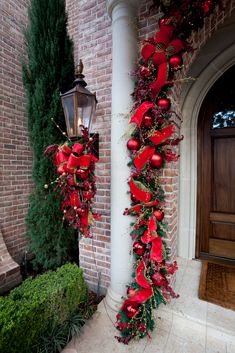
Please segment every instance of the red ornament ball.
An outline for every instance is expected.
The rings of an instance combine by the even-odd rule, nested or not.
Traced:
[[[150,166],[155,169],[156,168],[161,168],[163,163],[163,157],[161,153],[154,153],[150,160]]]
[[[162,286],[165,282],[166,281],[164,276],[160,273],[154,273],[152,277],[152,281],[154,285],[158,286]]]
[[[133,318],[134,317],[138,314],[139,310],[138,308],[138,304],[132,303],[134,304],[131,304],[127,305],[126,310],[126,314],[129,318]]]
[[[155,217],[157,220],[158,221],[162,221],[162,220],[164,217],[164,212],[160,210],[155,210],[153,213]]]
[[[134,253],[138,255],[138,256],[142,256],[143,255],[145,251],[145,247],[144,244],[138,241],[136,241],[135,243],[134,241],[133,248]]]
[[[139,70],[140,75],[142,78],[149,77],[151,73],[149,67],[141,66]]]
[[[138,201],[134,194],[131,194],[131,200],[133,203],[137,203]]]
[[[128,140],[127,145],[128,150],[133,151],[138,151],[140,148],[141,144],[140,140],[132,138]]]
[[[72,186],[76,185],[76,184],[75,180],[74,175],[69,174],[67,177],[67,181],[68,185]]]
[[[149,128],[151,128],[153,124],[154,120],[153,116],[149,114],[145,114],[147,115],[144,115],[142,122],[143,126]]]
[[[136,292],[134,288],[128,287],[127,291],[127,295],[130,297],[134,295],[135,293]]]
[[[171,106],[171,102],[170,99],[166,98],[160,98],[156,101],[158,102],[156,103],[159,108],[163,110],[169,110],[170,106]]]
[[[176,70],[180,69],[180,67],[182,64],[182,57],[178,55],[175,55],[171,57],[170,56],[169,63],[174,70]]]
[[[79,169],[76,171],[76,175],[78,175],[80,179],[84,179],[83,180],[87,178],[88,176],[88,171],[87,170]]]

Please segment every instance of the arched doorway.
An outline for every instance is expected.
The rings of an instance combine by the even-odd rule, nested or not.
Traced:
[[[200,110],[198,122],[198,157],[197,180],[197,223],[196,230],[197,236],[196,257],[203,259],[209,259],[218,262],[235,264],[235,159],[234,155],[235,149],[235,90],[233,80],[235,76],[235,65],[222,75],[211,88],[204,100]]]
[[[235,49],[235,39],[233,35],[235,28],[235,13],[229,19],[227,23],[214,34],[203,48],[196,60],[193,64],[188,75],[197,79],[184,85],[181,97],[181,105],[183,120],[181,128],[181,132],[184,138],[180,145],[180,177],[179,200],[179,219],[178,242],[178,255],[182,257],[191,259],[196,257],[196,229],[197,181],[197,133],[199,113],[204,100],[207,94],[216,81],[231,67],[235,64],[235,59],[234,55]]]

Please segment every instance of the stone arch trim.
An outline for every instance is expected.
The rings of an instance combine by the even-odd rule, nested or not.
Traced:
[[[233,16],[221,29],[217,31],[207,43],[198,56],[196,61],[191,67],[189,72],[190,76],[197,77],[197,79],[183,90],[181,96],[181,106],[183,121],[181,131],[184,137],[180,147],[181,158],[180,163],[180,184],[179,207],[179,224],[178,255],[187,258],[195,258],[196,230],[196,204],[197,182],[197,128],[198,116],[201,105],[208,91],[220,76],[235,63],[235,41],[231,33],[234,33],[235,27],[235,16]]]

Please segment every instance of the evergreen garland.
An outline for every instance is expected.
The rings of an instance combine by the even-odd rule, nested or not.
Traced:
[[[161,303],[165,303],[171,298],[179,297],[170,286],[170,278],[178,268],[176,262],[169,263],[169,250],[166,246],[167,223],[163,222],[164,216],[164,191],[160,184],[161,170],[166,162],[177,161],[179,157],[175,148],[183,138],[177,136],[177,126],[174,121],[176,113],[170,109],[171,105],[171,90],[174,85],[176,77],[175,73],[183,67],[183,53],[192,49],[190,43],[187,42],[191,33],[203,27],[205,18],[211,14],[218,4],[222,10],[221,0],[153,0],[152,8],[160,8],[164,15],[159,19],[159,29],[154,36],[146,39],[141,51],[141,56],[135,73],[136,83],[133,95],[134,104],[131,114],[130,124],[136,124],[127,143],[131,161],[127,164],[131,169],[129,185],[131,200],[131,207],[125,209],[124,214],[136,217],[132,225],[131,235],[133,242],[134,263],[131,283],[127,286],[127,292],[117,316],[116,326],[121,335],[116,337],[118,341],[127,344],[133,339],[149,336],[155,325],[154,311]]]
[[[73,258],[74,249],[77,249],[77,238],[73,229],[65,229],[61,221],[60,200],[60,193],[43,188],[47,181],[54,178],[56,174],[56,168],[52,167],[50,161],[44,157],[43,152],[48,145],[62,142],[63,137],[60,131],[55,128],[54,122],[60,126],[63,131],[65,130],[65,121],[60,100],[60,93],[69,89],[74,77],[73,44],[67,33],[67,16],[65,10],[65,0],[31,0],[29,11],[29,25],[25,33],[25,38],[28,62],[23,64],[23,83],[25,88],[27,99],[28,126],[31,145],[33,153],[33,168],[32,172],[35,190],[31,195],[28,213],[26,218],[27,232],[31,242],[31,249],[36,257],[34,264],[45,269],[56,267]]]

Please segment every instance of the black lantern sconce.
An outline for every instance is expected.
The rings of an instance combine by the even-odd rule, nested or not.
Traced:
[[[92,138],[94,142],[93,145],[93,152],[98,159],[99,155],[99,137],[98,133],[90,133],[91,129],[93,120],[94,119],[97,101],[95,93],[91,93],[88,89],[84,88],[88,85],[84,80],[83,69],[83,65],[82,60],[80,60],[75,72],[75,79],[73,83],[74,87],[70,90],[62,94],[61,95],[62,104],[64,112],[65,118],[68,137],[73,141],[77,139],[82,136],[82,129],[85,127],[90,134],[90,138]]]

